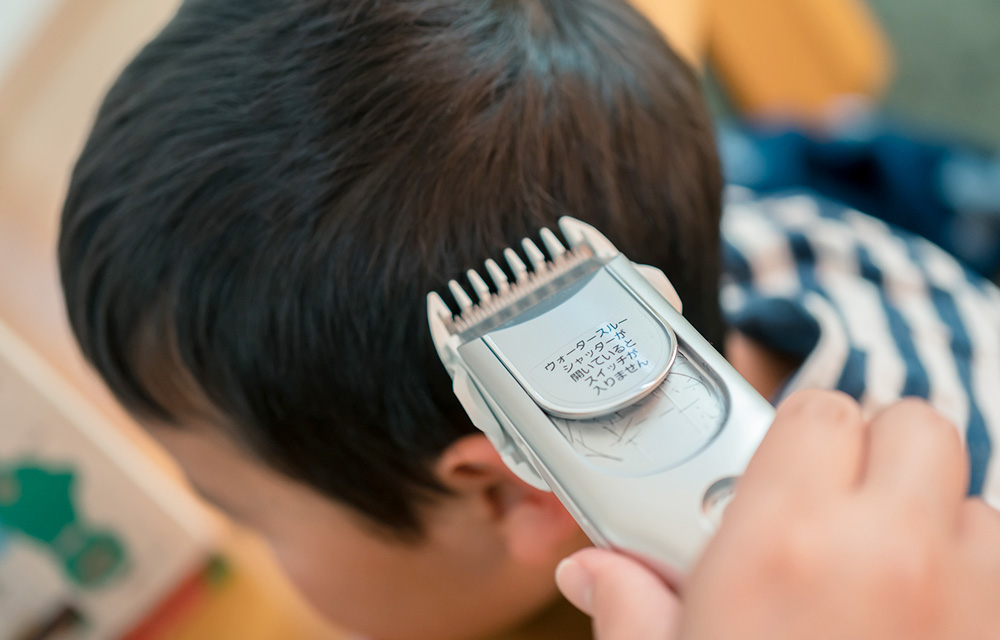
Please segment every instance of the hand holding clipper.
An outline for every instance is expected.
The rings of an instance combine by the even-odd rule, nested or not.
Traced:
[[[547,228],[540,232],[548,257],[528,238],[521,243],[531,271],[512,248],[504,251],[514,283],[494,260],[485,261],[494,289],[474,270],[466,272],[478,303],[454,280],[448,286],[461,312],[455,316],[436,292],[428,295],[429,327],[441,360],[454,380],[454,390],[476,426],[486,433],[509,467],[528,483],[555,493],[596,545],[630,553],[674,580],[688,569],[715,528],[740,476],[775,416],[773,409],[680,314],[680,301],[666,277],[656,269],[634,265],[593,227],[566,216],[558,223],[569,249]]]

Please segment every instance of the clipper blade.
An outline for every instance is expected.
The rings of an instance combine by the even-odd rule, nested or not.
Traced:
[[[453,316],[444,301],[434,305],[439,316],[453,333],[461,333],[492,317],[502,313],[535,294],[546,285],[568,274],[581,265],[594,258],[595,252],[582,233],[572,233],[561,220],[560,227],[570,243],[568,250],[551,229],[543,228],[539,233],[545,252],[530,238],[524,238],[521,242],[521,247],[530,265],[530,269],[514,249],[508,247],[502,253],[515,280],[511,283],[504,270],[492,259],[486,260],[485,265],[486,274],[495,287],[490,288],[485,278],[476,271],[470,268],[465,274],[475,298],[456,280],[448,281],[448,288],[459,310],[458,314]]]

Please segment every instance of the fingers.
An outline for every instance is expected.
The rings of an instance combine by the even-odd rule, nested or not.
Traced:
[[[595,639],[600,640],[667,640],[675,637],[680,608],[678,597],[652,572],[637,562],[613,552],[594,549],[588,549],[577,553],[563,561],[557,569],[556,580],[561,591],[572,604],[593,617]]]
[[[792,395],[778,407],[775,420],[740,482],[741,492],[770,497],[791,497],[813,501],[835,492],[841,492],[857,485],[863,468],[866,442],[866,426],[857,403],[843,393],[825,391],[803,391]]]
[[[995,576],[1000,575],[1000,516],[1000,512],[977,497],[964,500],[961,511],[960,532],[970,556],[970,560]]]
[[[898,506],[905,509],[915,508],[942,523],[955,523],[968,486],[968,462],[959,436],[955,427],[923,401],[907,399],[893,405],[876,415],[870,423],[870,440],[868,462],[864,480],[865,490],[883,496],[890,495]]]

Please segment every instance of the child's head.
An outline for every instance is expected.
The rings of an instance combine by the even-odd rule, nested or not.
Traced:
[[[709,120],[694,76],[647,22],[622,2],[598,0],[188,0],[171,23],[124,71],[107,97],[74,173],[63,217],[59,256],[69,315],[84,352],[122,402],[172,450],[204,493],[269,538],[293,578],[332,619],[381,637],[461,637],[514,622],[553,598],[551,572],[560,555],[581,541],[575,527],[551,496],[535,491],[509,474],[457,404],[425,328],[425,294],[567,213],[597,226],[634,260],[663,268],[683,298],[687,317],[716,343],[723,332],[717,300],[720,181]]]

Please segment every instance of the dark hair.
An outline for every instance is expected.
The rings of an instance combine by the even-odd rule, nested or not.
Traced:
[[[720,179],[712,131],[696,77],[646,21],[622,0],[189,0],[166,28],[127,67],[109,92],[73,174],[63,215],[59,254],[69,318],[84,352],[120,400],[137,415],[179,424],[190,416],[163,397],[162,381],[177,373],[148,369],[176,367],[261,460],[396,531],[418,533],[420,500],[442,492],[430,465],[449,443],[474,430],[455,400],[425,328],[425,294],[567,213],[596,225],[633,260],[663,268],[684,300],[686,316],[713,342],[723,335],[718,303]]]

